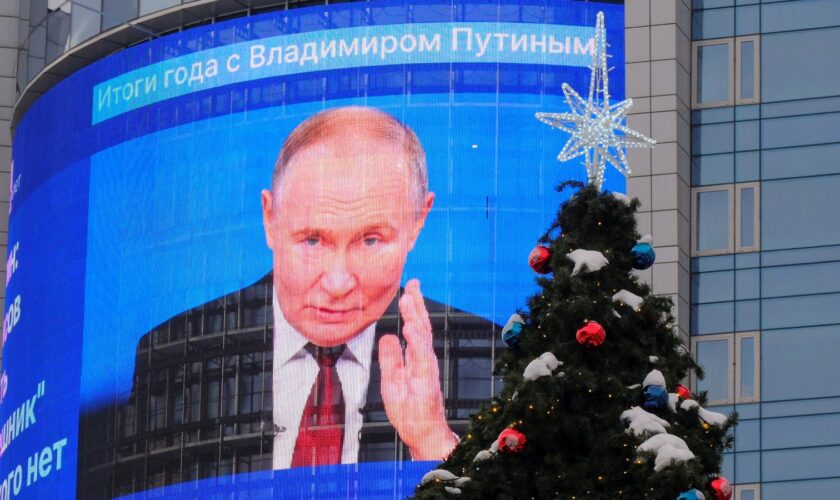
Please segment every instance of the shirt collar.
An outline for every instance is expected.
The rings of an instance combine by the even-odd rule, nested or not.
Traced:
[[[297,331],[285,318],[279,306],[276,294],[272,289],[272,301],[274,321],[274,335],[283,341],[274,343],[274,363],[280,367],[295,357],[308,355],[305,348],[309,340]],[[375,338],[375,331],[376,323],[373,323],[346,343],[346,349],[340,358],[356,362],[363,367],[366,371],[370,369],[373,345]]]

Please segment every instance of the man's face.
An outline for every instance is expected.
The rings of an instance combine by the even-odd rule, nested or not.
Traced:
[[[350,132],[334,136],[304,148],[292,158],[274,196],[268,191],[263,191],[262,198],[267,244],[273,250],[274,286],[280,307],[287,321],[314,344],[326,347],[345,343],[381,317],[397,292],[407,254],[414,244],[433,201],[433,194],[429,194],[419,216],[412,192],[411,176],[402,147]]]

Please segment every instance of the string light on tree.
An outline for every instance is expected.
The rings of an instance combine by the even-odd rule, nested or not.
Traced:
[[[584,155],[589,182],[600,189],[604,179],[606,166],[610,164],[626,177],[631,173],[625,152],[627,148],[640,147],[653,147],[655,141],[623,125],[626,114],[633,103],[631,98],[615,104],[610,104],[606,42],[606,32],[603,12],[598,12],[597,17],[593,61],[590,67],[591,72],[588,98],[584,100],[568,83],[562,83],[562,89],[571,112],[565,113],[537,113],[536,118],[544,123],[568,133],[572,135],[557,157],[562,163]]]

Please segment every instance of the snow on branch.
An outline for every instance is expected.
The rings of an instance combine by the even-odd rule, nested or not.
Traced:
[[[616,200],[626,205],[626,206],[630,206],[631,202],[631,200],[628,196],[621,193],[615,192],[613,192],[612,195]]]
[[[568,258],[573,261],[575,265],[571,274],[575,275],[582,270],[589,272],[598,271],[609,263],[602,253],[598,251],[578,249],[567,254]]]
[[[629,424],[629,430],[637,437],[641,437],[652,434],[667,433],[666,428],[670,426],[668,422],[661,418],[646,411],[640,407],[634,407],[623,412],[620,417],[621,421]]]
[[[658,434],[651,437],[636,448],[637,453],[650,453],[655,455],[655,460],[654,471],[660,471],[670,465],[685,462],[695,458],[695,456],[689,449],[685,441],[675,435],[667,434]]]
[[[444,483],[444,488],[447,493],[458,495],[462,493],[460,487],[471,481],[471,477],[460,477],[444,469],[435,469],[425,474],[419,483],[422,485],[432,481],[435,481]]]
[[[698,416],[703,422],[722,428],[725,424],[727,420],[726,416],[720,413],[714,412],[707,410],[694,400],[688,399],[681,403],[681,407],[684,411],[696,407],[698,408]]]
[[[628,306],[635,310],[639,310],[643,301],[643,298],[626,290],[623,289],[613,295],[612,302],[618,302]]]
[[[529,381],[535,380],[542,377],[551,375],[553,370],[562,365],[553,354],[549,352],[546,352],[541,355],[530,362],[526,367],[523,373],[524,380]]]

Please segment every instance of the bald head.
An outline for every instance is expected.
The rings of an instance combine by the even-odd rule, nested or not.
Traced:
[[[428,192],[428,180],[425,153],[415,133],[408,127],[391,115],[375,108],[355,106],[325,110],[310,117],[295,128],[287,138],[283,145],[275,165],[271,186],[272,195],[278,197],[284,176],[296,155],[308,148],[328,141],[350,148],[360,140],[379,140],[396,147],[404,153],[403,161],[394,161],[396,167],[408,168],[411,181],[410,194],[418,214],[422,211]]]

